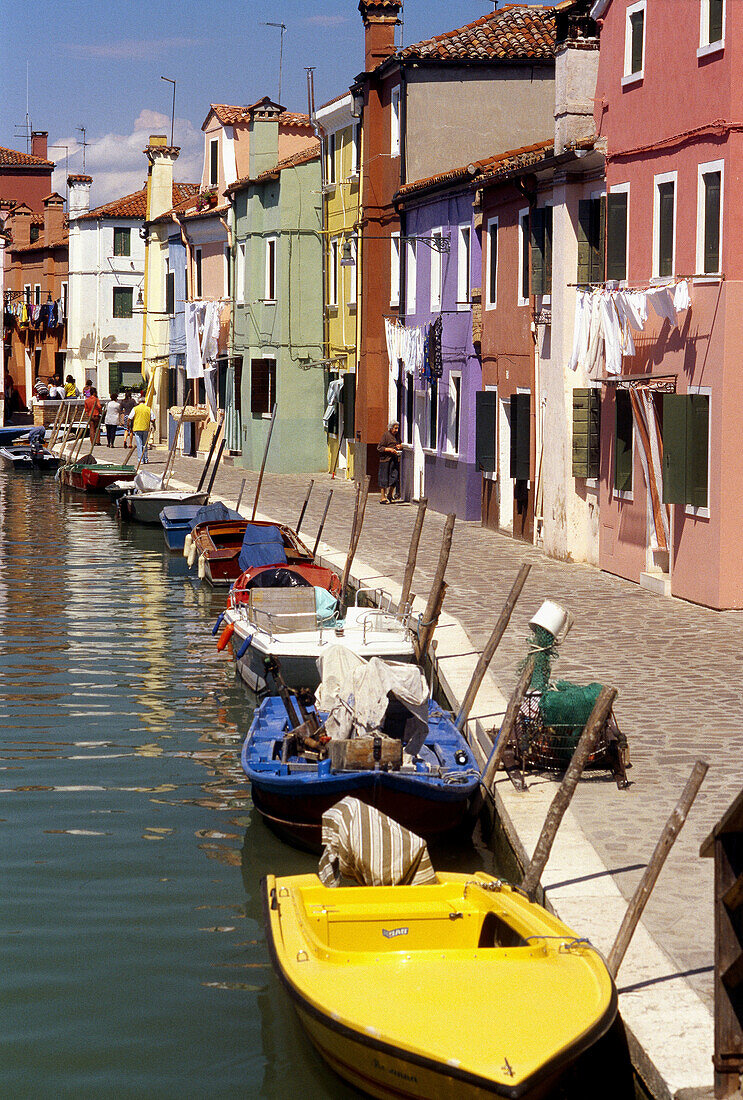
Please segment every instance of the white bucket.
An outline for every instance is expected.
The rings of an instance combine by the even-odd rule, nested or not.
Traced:
[[[532,627],[540,627],[551,633],[558,641],[561,635],[565,637],[573,624],[572,615],[554,601],[545,600],[528,625]]]

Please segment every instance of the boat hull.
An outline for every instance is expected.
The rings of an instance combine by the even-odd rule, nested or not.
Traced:
[[[207,492],[198,492],[188,493],[168,490],[161,492],[151,492],[135,493],[126,497],[127,510],[128,518],[143,524],[156,526],[161,525],[160,514],[165,507],[177,504],[187,504],[202,505],[207,499]]]
[[[0,458],[5,465],[17,470],[29,470],[52,471],[57,469],[61,459],[48,450],[36,451],[29,446],[12,446],[6,447],[0,447]]]
[[[135,467],[127,466],[110,466],[102,464],[98,464],[84,468],[79,472],[83,490],[90,492],[103,492],[115,481],[133,480],[136,472]]]

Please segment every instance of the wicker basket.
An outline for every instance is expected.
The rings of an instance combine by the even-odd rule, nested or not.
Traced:
[[[206,421],[209,415],[207,405],[201,406],[170,407],[169,414],[176,422],[191,423],[198,423]]]

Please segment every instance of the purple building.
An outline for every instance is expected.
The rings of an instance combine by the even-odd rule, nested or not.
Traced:
[[[467,169],[456,172],[403,186],[398,193],[402,230],[398,243],[401,274],[399,312],[408,330],[419,328],[425,353],[421,359],[420,350],[401,359],[395,386],[404,450],[400,488],[405,499],[428,498],[429,506],[442,513],[455,512],[461,520],[481,520],[482,477],[475,456],[475,395],[482,387],[482,367],[473,339],[473,302],[476,320],[476,336],[479,340],[481,268],[481,229],[475,228],[473,191]],[[415,341],[401,342],[405,351]]]

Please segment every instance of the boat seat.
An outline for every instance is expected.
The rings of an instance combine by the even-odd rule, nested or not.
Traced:
[[[296,588],[254,588],[249,590],[249,620],[263,629],[270,629],[275,633],[315,630],[317,626],[315,592],[313,587],[300,587]]]
[[[496,947],[501,948],[525,946],[527,942],[515,930],[494,912],[490,911],[485,914],[480,931],[478,943],[478,949]]]

